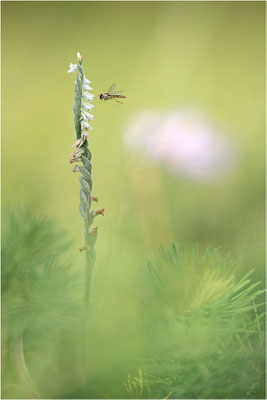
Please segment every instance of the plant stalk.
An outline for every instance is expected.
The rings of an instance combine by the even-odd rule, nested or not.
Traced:
[[[23,331],[21,325],[17,325],[14,336],[11,342],[11,352],[14,362],[17,373],[23,384],[27,389],[33,398],[40,398],[40,393],[38,387],[34,381],[30,373],[26,363],[24,351],[23,338]]]

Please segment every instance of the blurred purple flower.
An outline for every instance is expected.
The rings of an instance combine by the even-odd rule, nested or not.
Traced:
[[[182,110],[165,114],[152,111],[145,111],[136,116],[130,123],[125,133],[124,140],[126,147],[143,155],[147,158],[161,164],[165,169],[174,174],[184,175],[202,181],[216,181],[218,177],[223,175],[233,166],[234,154],[234,147],[232,142],[213,124],[205,120],[203,116],[198,112],[190,110]]]

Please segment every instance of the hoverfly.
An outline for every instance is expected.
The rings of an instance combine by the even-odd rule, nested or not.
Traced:
[[[99,95],[100,100],[105,100],[103,101],[115,99],[116,102],[123,104],[118,100],[116,99],[121,98],[126,98],[126,96],[119,94],[123,92],[121,90],[117,91],[115,91],[116,87],[116,83],[112,84],[108,91]]]

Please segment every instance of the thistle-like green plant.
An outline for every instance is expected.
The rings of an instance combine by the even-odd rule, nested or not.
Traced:
[[[70,245],[65,233],[56,231],[53,220],[34,216],[30,210],[21,208],[16,212],[6,215],[3,225],[1,285],[2,293],[2,317],[3,327],[2,331],[3,361],[5,368],[3,375],[2,398],[42,398],[42,373],[38,372],[35,367],[38,362],[40,349],[45,348],[59,338],[62,333],[68,331],[74,323],[80,308],[81,299],[80,292],[81,279],[79,272],[74,272],[70,264],[65,262],[63,255]]]
[[[151,393],[149,385],[144,385],[143,375],[141,370],[139,367],[138,371],[138,375],[137,376],[133,376],[130,371],[128,374],[127,381],[124,382],[124,386],[128,395],[129,398],[137,399],[141,399],[145,397],[151,397]]]
[[[159,395],[163,397],[171,391],[171,398],[264,398],[264,378],[265,370],[263,353],[264,347],[264,316],[262,300],[264,293],[261,282],[253,281],[253,269],[241,276],[240,259],[234,260],[229,255],[222,257],[217,250],[207,251],[200,255],[196,246],[194,250],[179,250],[174,244],[170,250],[162,248],[154,261],[147,263],[147,279],[144,283],[145,288],[141,304],[144,321],[144,331],[147,335],[144,359],[139,364],[143,374],[143,383],[150,387],[153,398]]]
[[[89,123],[93,119],[93,115],[88,112],[94,107],[91,103],[93,99],[94,95],[88,92],[93,89],[90,86],[90,82],[85,76],[82,65],[83,59],[79,51],[77,54],[77,64],[70,64],[70,68],[68,72],[77,72],[75,91],[75,104],[73,108],[74,116],[74,125],[76,136],[76,141],[74,145],[75,149],[73,156],[69,163],[81,162],[81,165],[76,164],[72,172],[80,172],[80,206],[79,208],[83,221],[84,244],[79,251],[85,251],[85,260],[86,269],[85,276],[85,304],[89,306],[91,280],[93,268],[96,257],[94,246],[97,238],[97,228],[91,229],[94,219],[98,215],[104,215],[104,208],[93,212],[91,209],[92,201],[98,201],[98,198],[92,196],[93,185],[92,174],[92,166],[91,161],[92,155],[88,147],[89,132],[92,128]]]

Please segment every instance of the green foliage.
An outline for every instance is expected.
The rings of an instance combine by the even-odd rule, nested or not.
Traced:
[[[255,304],[257,297],[264,292],[258,289],[259,282],[253,283],[251,280],[252,270],[239,279],[237,272],[240,261],[231,260],[230,256],[221,257],[217,251],[207,251],[200,257],[197,250],[179,252],[173,244],[172,251],[161,249],[160,254],[153,263],[147,262],[147,268],[152,286],[148,291],[142,304],[148,310],[145,314],[147,342],[150,343],[142,368],[145,383],[150,386],[153,398],[159,395],[163,397],[171,391],[171,398],[251,398],[261,398],[264,394],[264,358],[263,354],[264,322],[264,313],[259,314]]]
[[[240,260],[220,256],[219,251],[207,251],[203,254],[195,247],[181,250],[174,246],[169,250],[161,248],[158,255],[144,267],[134,265],[136,275],[127,281],[128,271],[120,270],[118,275],[112,279],[116,258],[110,260],[108,265],[112,272],[108,276],[107,265],[98,264],[93,282],[95,290],[90,310],[86,311],[81,307],[84,281],[84,270],[79,265],[71,267],[63,260],[69,257],[68,243],[64,234],[56,232],[53,221],[34,217],[30,211],[23,211],[5,218],[3,237],[2,262],[3,359],[5,367],[3,378],[3,393],[6,398],[111,398],[264,398],[264,317],[259,300],[262,294],[259,283],[253,280],[253,272],[242,275]],[[19,350],[22,357],[15,356]]]
[[[70,244],[65,234],[55,230],[53,221],[45,218],[35,217],[30,210],[19,210],[18,212],[6,217],[4,223],[2,247],[2,311],[3,331],[2,342],[4,350],[3,359],[5,367],[4,374],[3,394],[9,398],[20,398],[39,397],[39,390],[33,379],[30,370],[27,365],[27,359],[31,358],[35,361],[39,350],[48,346],[64,331],[68,331],[77,318],[77,314],[80,310],[81,300],[81,277],[64,259],[62,253],[67,251]]]
[[[144,384],[143,379],[143,377],[141,369],[139,367],[138,372],[138,376],[132,376],[129,372],[127,380],[124,384],[129,398],[138,399],[143,399],[141,398],[146,397],[150,398],[151,396],[150,386]]]
[[[77,281],[78,275],[71,270],[71,266],[65,260],[61,260],[62,252],[67,250],[70,243],[66,239],[66,235],[55,230],[53,221],[43,218],[37,218],[28,210],[22,210],[8,217],[8,223],[3,233],[2,266],[2,285],[3,315],[9,322],[20,321],[24,324],[33,324],[40,329],[53,330],[55,324],[62,323],[64,319],[74,315],[77,310],[79,299],[77,295]]]
[[[96,242],[97,258],[93,274],[90,319],[92,326],[86,331],[88,372],[85,376],[79,357],[85,353],[81,339],[82,323],[74,318],[52,313],[53,305],[42,315],[51,317],[35,324],[27,301],[20,320],[26,328],[23,335],[27,364],[39,387],[43,398],[126,398],[130,396],[124,385],[130,372],[131,381],[139,377],[138,368],[142,371],[143,384],[151,387],[153,399],[169,396],[168,383],[177,387],[174,393],[187,393],[193,392],[204,393],[205,385],[199,378],[205,362],[196,343],[203,343],[203,353],[209,354],[209,346],[213,348],[215,357],[208,357],[210,365],[206,381],[207,390],[236,393],[240,398],[248,387],[246,396],[256,397],[262,394],[263,350],[263,310],[257,306],[261,296],[255,299],[256,309],[223,320],[223,309],[215,316],[217,306],[201,307],[197,279],[189,286],[197,271],[184,266],[174,300],[161,288],[162,302],[142,265],[157,245],[176,241],[183,245],[197,241],[201,248],[223,246],[222,254],[230,251],[233,256],[244,254],[244,262],[235,275],[236,282],[253,267],[256,271],[248,277],[251,281],[244,288],[264,279],[264,140],[265,118],[264,89],[265,2],[7,2],[2,2],[3,52],[3,112],[2,197],[3,209],[25,203],[42,216],[44,211],[56,220],[57,225],[71,230],[75,241],[69,253],[75,254],[73,269],[81,272],[84,285],[82,257],[76,250],[81,244],[81,221],[77,207],[78,184],[63,161],[70,152],[71,131],[72,83],[62,71],[77,45],[85,57],[84,68],[94,83],[95,94],[104,91],[114,79],[126,90],[129,101],[122,106],[116,103],[101,104],[96,98],[94,111],[97,133],[92,135],[91,149],[94,155],[94,194],[105,200],[109,218],[98,220],[102,240]],[[160,168],[127,155],[121,140],[130,117],[143,110],[152,109],[162,113],[192,105],[203,112],[232,139],[236,150],[236,163],[228,178],[212,186],[169,175]],[[12,248],[12,241],[18,227],[3,230],[3,253],[10,247],[8,258],[3,255],[3,280],[2,285],[3,319],[2,352],[4,372],[2,387],[12,382],[14,391],[8,386],[8,395],[14,398],[29,398],[29,394],[18,381],[7,361],[12,327],[7,327],[7,321],[16,321],[16,300],[19,307],[28,275],[27,255],[38,264],[55,250],[58,266],[65,271],[65,264],[56,248],[63,242],[52,224],[48,235],[55,235],[48,246],[36,244],[42,235],[41,229],[30,247],[30,241],[20,250],[27,233],[27,228]],[[200,308],[199,335],[188,335],[185,321],[191,321],[190,314]],[[157,359],[167,346],[166,359],[174,347],[171,340],[178,342],[172,360],[156,372]],[[65,297],[76,299],[83,291],[65,291],[57,278],[58,289]],[[79,113],[75,113],[77,140],[81,135]],[[220,302],[234,310],[226,301],[227,286]],[[214,338],[220,331],[222,350]],[[22,250],[24,262],[19,265],[16,260]],[[48,303],[59,292],[45,295]],[[164,268],[163,280],[168,280],[169,268]],[[8,313],[9,299],[14,305],[12,313]],[[26,217],[19,229],[29,225]],[[12,222],[2,211],[7,225]],[[191,292],[192,302],[186,291],[187,284]],[[239,333],[236,338],[231,335],[235,328]],[[93,40],[92,32],[98,32],[97,40]],[[205,286],[200,273],[199,285]],[[37,303],[42,301],[35,290]],[[143,362],[148,358],[151,368]],[[180,257],[185,257],[185,251],[180,251]],[[183,301],[188,311],[183,313]],[[225,330],[229,332],[230,347]],[[32,216],[29,223],[36,225]],[[182,299],[187,294],[188,304]],[[7,290],[11,282],[12,292]],[[202,304],[207,302],[207,293]],[[193,299],[194,291],[199,294]]]

